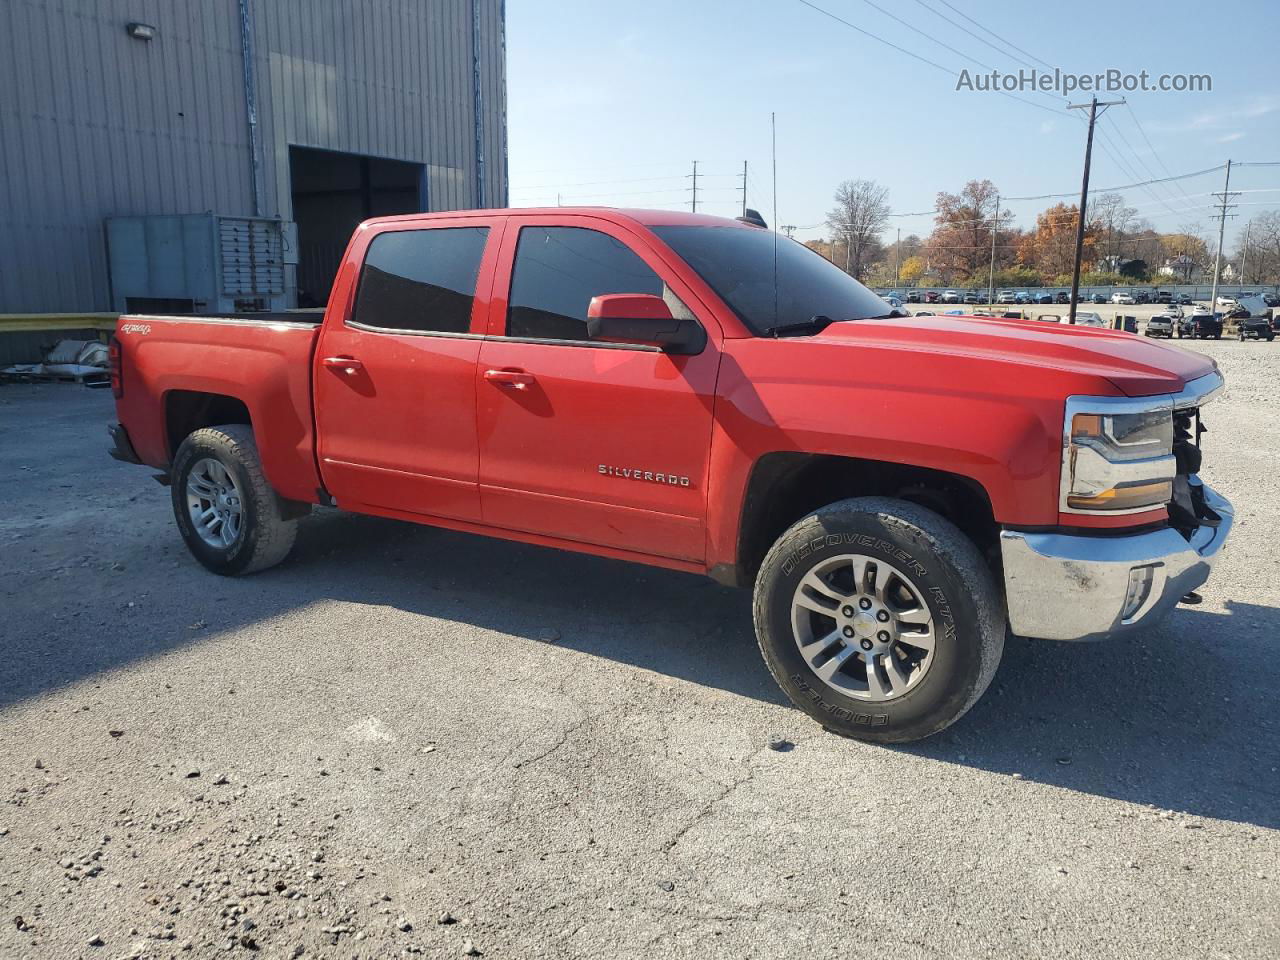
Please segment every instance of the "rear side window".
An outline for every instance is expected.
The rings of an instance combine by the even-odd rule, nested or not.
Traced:
[[[469,331],[478,271],[488,234],[488,227],[452,227],[388,232],[377,235],[370,244],[362,270],[352,317],[354,323],[385,329],[426,332],[464,333]]]
[[[596,230],[573,227],[522,227],[514,264],[506,335],[513,337],[587,341],[586,318],[589,303],[595,296],[614,293],[664,294],[664,282],[624,243]]]

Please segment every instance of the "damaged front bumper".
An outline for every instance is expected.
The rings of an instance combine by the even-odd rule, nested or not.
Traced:
[[[1204,513],[1189,539],[1171,528],[1121,536],[1038,533],[1004,530],[1000,536],[1010,630],[1016,635],[1057,640],[1100,640],[1151,622],[1207,580],[1231,529],[1234,513],[1231,503],[1204,485]]]

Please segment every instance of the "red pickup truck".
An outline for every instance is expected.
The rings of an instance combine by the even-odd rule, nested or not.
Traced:
[[[991,318],[889,316],[885,303],[821,256],[754,223],[672,212],[558,208],[461,212],[376,219],[360,225],[344,256],[324,315],[122,316],[111,348],[117,412],[113,456],[163,470],[180,532],[197,560],[219,574],[247,574],[282,562],[293,545],[297,523],[315,504],[695,572],[754,589],[754,625],[767,666],[794,703],[832,730],[863,739],[900,742],[930,735],[958,719],[990,684],[1007,635],[1091,641],[1147,624],[1205,581],[1232,525],[1232,506],[1199,481],[1201,410],[1224,383],[1211,359],[1124,333]]]

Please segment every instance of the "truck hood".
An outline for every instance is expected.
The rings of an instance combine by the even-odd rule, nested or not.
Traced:
[[[856,344],[994,360],[1028,366],[1048,367],[1066,372],[1104,377],[1126,396],[1136,397],[1178,392],[1190,381],[1213,372],[1217,365],[1211,358],[1168,344],[1120,331],[1071,326],[1031,320],[976,317],[928,316],[854,321],[833,324],[812,340],[836,344]]]

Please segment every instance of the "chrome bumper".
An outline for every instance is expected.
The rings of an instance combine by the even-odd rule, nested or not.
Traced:
[[[1234,513],[1231,503],[1205,485],[1205,502],[1221,519],[1216,526],[1201,523],[1189,541],[1172,528],[1126,536],[1084,536],[1049,533],[1001,532],[1001,545],[1010,630],[1016,635],[1057,640],[1099,640],[1151,622],[1208,579],[1215,561],[1230,532]]]

